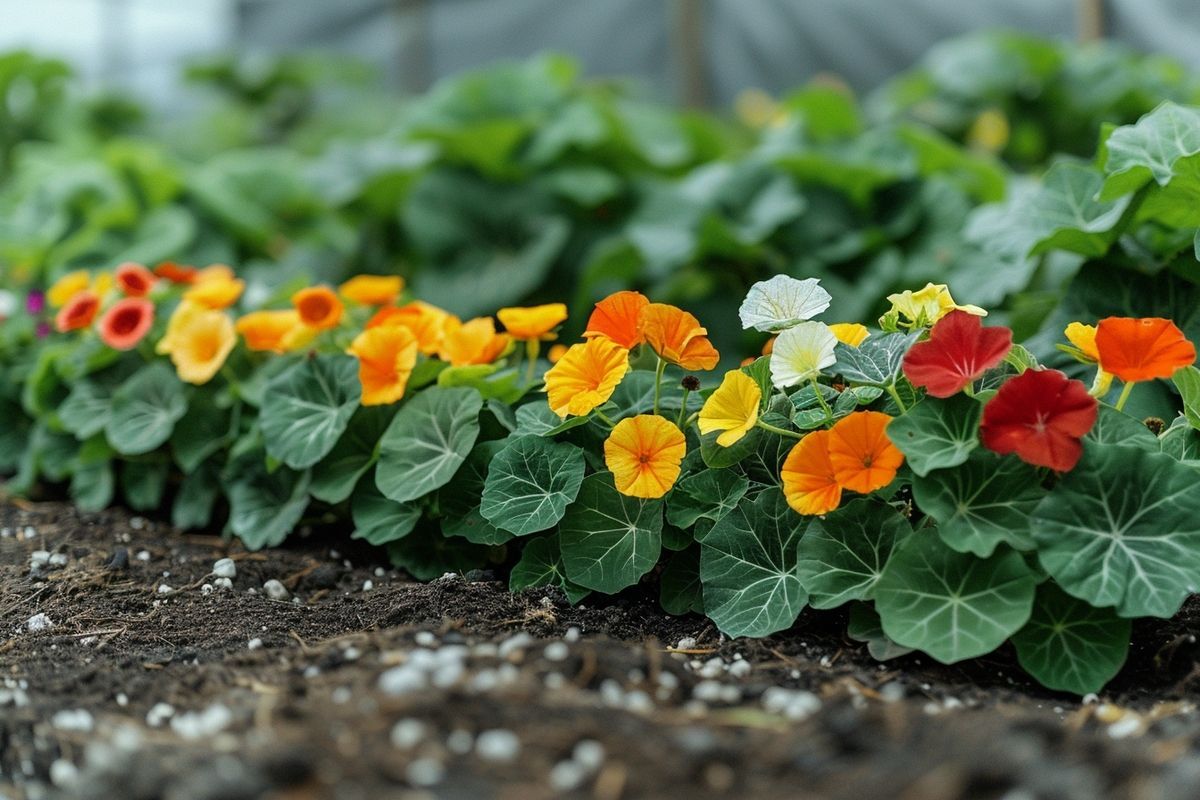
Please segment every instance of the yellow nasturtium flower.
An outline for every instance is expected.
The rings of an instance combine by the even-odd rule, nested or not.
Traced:
[[[305,346],[315,337],[316,331],[303,324],[297,311],[293,309],[267,310],[251,312],[239,318],[236,324],[236,330],[242,336],[250,350],[283,353],[289,352]]]
[[[550,408],[562,419],[569,415],[580,416],[588,414],[608,400],[629,369],[629,351],[607,339],[598,337],[572,346],[544,375]]]
[[[362,389],[361,402],[364,406],[385,405],[397,402],[404,396],[409,379],[417,361],[418,343],[414,334],[406,327],[396,326],[378,326],[364,331],[356,337],[347,352],[359,360],[359,376]]]
[[[494,321],[491,317],[478,317],[463,323],[451,322],[448,326],[439,349],[439,358],[455,366],[462,366],[491,364],[502,355],[509,346],[510,340],[506,334],[496,333]]]
[[[212,310],[222,310],[231,306],[240,298],[245,286],[244,281],[235,277],[230,269],[221,265],[215,265],[204,269],[198,273],[194,282],[184,293],[183,297],[186,302]]]
[[[644,414],[624,419],[614,427],[604,445],[605,463],[612,472],[616,489],[623,495],[647,499],[660,498],[673,487],[681,471],[681,463],[686,453],[686,438],[675,424],[660,416]]]
[[[156,348],[157,352],[169,355],[181,380],[198,385],[206,383],[221,369],[237,341],[235,325],[228,315],[223,312],[185,301],[179,305],[168,322],[167,333],[159,342]]]
[[[864,325],[857,323],[836,323],[828,326],[836,338],[842,343],[852,347],[857,347],[869,337],[869,331]]]
[[[1079,322],[1073,322],[1067,325],[1064,333],[1072,347],[1061,346],[1061,348],[1083,363],[1097,365],[1097,373],[1089,393],[1096,397],[1104,397],[1112,387],[1113,375],[1105,371],[1099,365],[1099,351],[1096,344],[1097,327]]]
[[[46,299],[53,308],[61,308],[73,297],[91,287],[91,277],[87,270],[77,270],[64,275],[52,284],[46,293]]]
[[[357,275],[340,285],[338,290],[342,297],[360,305],[375,306],[385,306],[394,303],[399,296],[404,286],[404,280],[399,276]]]
[[[511,307],[500,309],[497,313],[498,319],[504,326],[507,333],[514,339],[523,341],[538,340],[549,340],[555,338],[553,331],[567,318],[567,307],[562,302],[531,307]]]
[[[916,293],[910,290],[890,295],[886,298],[892,303],[891,314],[897,314],[911,325],[922,326],[931,325],[953,310],[960,310],[976,316],[986,316],[987,312],[983,308],[973,305],[960,305],[955,302],[946,285],[929,283]]]
[[[702,435],[715,431],[723,431],[716,439],[717,444],[728,448],[743,438],[754,426],[757,421],[762,398],[761,387],[750,377],[738,369],[727,373],[721,384],[705,402],[698,417],[698,424]]]

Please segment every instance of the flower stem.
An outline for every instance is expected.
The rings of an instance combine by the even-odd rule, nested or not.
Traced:
[[[654,398],[653,405],[653,413],[657,416],[659,409],[661,394],[661,385],[666,366],[666,362],[660,358],[658,359],[655,376]]]
[[[907,413],[908,409],[904,403],[895,387],[895,383],[891,383],[886,386],[886,390],[897,405],[901,413]]]
[[[798,440],[804,438],[803,434],[791,431],[766,423],[760,419],[756,421],[755,425],[760,428],[785,437],[797,439]]]
[[[682,398],[682,402],[676,425],[682,430],[684,429],[685,421],[687,414],[687,407],[689,396],[691,392],[688,388],[684,388]]]
[[[526,354],[529,362],[527,368],[526,383],[532,385],[536,378],[536,373],[537,359],[540,348],[540,341],[537,339],[531,339],[526,342]]]
[[[611,428],[615,428],[616,424],[606,415],[598,409],[593,412],[595,416],[606,424]]]
[[[1123,409],[1135,383],[1136,382],[1125,382],[1122,390],[1115,405],[1116,410],[1121,411]]]
[[[826,415],[827,421],[832,421],[834,417],[832,410],[822,395],[821,386],[815,377],[810,380],[817,400]]]

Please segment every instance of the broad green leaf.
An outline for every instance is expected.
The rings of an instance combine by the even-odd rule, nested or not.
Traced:
[[[983,557],[990,556],[998,544],[1005,543],[1018,550],[1031,550],[1034,546],[1030,515],[1044,495],[1038,471],[1013,456],[1002,457],[985,450],[979,450],[970,454],[965,462],[953,467],[931,471],[913,481],[912,488],[915,505],[938,522],[937,531],[942,540],[954,550]]]
[[[90,512],[101,511],[113,503],[115,481],[111,461],[102,461],[77,468],[71,477],[69,492],[70,499],[81,511]]]
[[[659,577],[660,589],[660,603],[667,614],[680,615],[692,612],[704,614],[703,588],[700,578],[700,547],[693,546],[671,555]]]
[[[160,506],[165,491],[169,468],[168,461],[130,461],[123,463],[121,471],[121,490],[126,502],[130,508],[140,511],[148,511],[156,509]]]
[[[978,401],[964,394],[959,394],[946,399],[927,397],[902,415],[892,420],[886,430],[888,437],[905,456],[914,473],[923,477],[932,471],[962,464],[979,444],[978,431],[982,408]]]
[[[172,369],[166,363],[156,362],[141,369],[121,385],[113,395],[112,414],[105,427],[107,439],[120,454],[131,455],[147,453],[166,443],[171,436],[176,424],[186,413],[188,405],[188,394]]]
[[[603,472],[586,477],[578,490],[578,497],[569,507],[559,526],[562,557],[568,578],[580,586],[608,594],[613,594],[636,583],[656,565],[661,551],[661,534],[663,522],[663,504],[661,500],[645,500],[622,495],[616,490],[611,473]]]
[[[64,428],[82,441],[103,432],[111,417],[112,399],[112,391],[99,383],[86,379],[82,379],[76,382],[67,398],[58,409],[58,417]]]
[[[758,428],[753,428],[737,442],[727,448],[716,443],[721,431],[713,431],[701,437],[701,453],[704,463],[711,469],[723,469],[736,465],[756,450],[765,432]]]
[[[847,634],[853,640],[866,643],[870,656],[878,661],[885,661],[912,653],[914,648],[904,647],[895,643],[884,633],[879,616],[871,604],[864,602],[856,602],[851,606],[848,623]]]
[[[488,562],[490,548],[468,542],[458,537],[450,538],[438,535],[408,535],[387,543],[388,558],[394,565],[401,568],[420,581],[429,581],[448,573],[462,573],[485,566]]]
[[[357,374],[357,361],[352,357],[340,354],[328,354],[303,359],[271,381],[267,389],[259,419],[267,451],[270,455],[294,469],[304,469],[317,463],[329,453],[342,435],[359,404],[361,390]]]
[[[220,481],[216,468],[209,465],[202,465],[192,472],[185,475],[177,493],[172,508],[171,517],[172,525],[183,530],[202,529],[208,527],[212,519],[213,509],[220,492]]]
[[[887,636],[901,645],[921,650],[942,663],[953,663],[992,652],[1028,621],[1038,579],[1018,552],[1004,549],[985,559],[951,550],[931,531],[920,531],[907,538],[893,554],[875,588],[875,606]]]
[[[1179,461],[1192,466],[1200,466],[1200,431],[1192,427],[1181,417],[1159,437],[1159,443],[1162,452],[1167,454]]]
[[[1094,427],[1085,435],[1084,440],[1101,444],[1118,444],[1137,447],[1148,452],[1158,452],[1160,448],[1156,437],[1143,422],[1107,405],[1101,405]]]
[[[1196,472],[1167,455],[1146,452],[1134,446],[1085,444],[1083,457],[1034,510],[1032,522],[1040,563],[1065,591],[1098,607],[1112,607],[1123,617],[1155,616],[1168,618],[1176,613],[1186,597],[1200,586],[1200,492],[1196,492]]]
[[[228,446],[230,437],[236,433],[233,428],[237,418],[235,408],[222,407],[216,391],[203,387],[198,391],[194,391],[189,399],[188,410],[176,426],[170,440],[171,450],[176,462],[185,474],[190,474],[208,459]]]
[[[309,471],[297,472],[285,467],[280,467],[269,473],[261,466],[238,477],[227,489],[230,505],[229,527],[251,551],[280,545],[298,524],[309,504],[308,490],[310,479]]]
[[[491,461],[484,484],[480,511],[483,517],[497,527],[517,535],[526,535],[549,529],[561,520],[568,506],[576,499],[585,471],[584,451],[575,446],[535,436],[522,436],[511,440]]]
[[[351,514],[354,525],[352,538],[365,540],[374,545],[384,545],[408,536],[415,528],[422,515],[422,506],[415,502],[400,503],[383,496],[371,481],[363,481],[354,492],[351,503]]]
[[[487,441],[478,443],[455,475],[453,480],[438,492],[438,506],[442,514],[441,527],[443,533],[448,536],[460,536],[476,544],[495,545],[502,544],[512,539],[514,535],[497,527],[482,516],[481,502],[489,466],[506,444],[502,441]]]
[[[501,369],[496,365],[469,365],[465,366],[446,368],[438,374],[437,385],[444,387],[467,387],[475,389],[486,400],[499,400],[506,403],[515,403],[525,394],[526,389],[521,372],[514,368]]]
[[[313,479],[309,490],[316,499],[332,504],[340,503],[350,497],[363,474],[374,465],[378,455],[379,443],[395,414],[394,406],[360,406],[353,414],[348,425],[333,448],[313,469]]]
[[[1184,415],[1191,428],[1200,429],[1200,370],[1193,366],[1189,366],[1176,372],[1173,377],[1173,381],[1181,396],[1184,408]]]
[[[1107,177],[1100,195],[1106,199],[1128,194],[1153,181],[1162,186],[1168,185],[1175,173],[1175,164],[1180,158],[1200,153],[1200,110],[1165,102],[1139,120],[1136,124],[1119,127],[1110,134],[1105,145],[1107,156],[1105,167]]]
[[[575,604],[591,593],[589,589],[576,585],[567,579],[562,560],[557,535],[533,538],[522,547],[520,560],[514,565],[510,574],[509,589],[514,592],[529,588],[545,586],[557,586],[562,589],[570,603]]]
[[[834,608],[852,600],[868,600],[873,598],[873,589],[894,549],[911,531],[911,526],[892,506],[861,497],[822,518],[813,518],[799,543],[798,575],[813,607],[820,609]]]
[[[381,453],[376,472],[376,482],[381,492],[397,502],[414,500],[442,487],[451,479],[473,447],[479,433],[479,414],[482,408],[482,399],[474,389],[433,387],[422,391],[400,408],[380,442]]]
[[[1027,624],[1012,637],[1021,666],[1042,684],[1053,690],[1070,692],[1081,695],[1099,691],[1119,671],[1127,656],[1132,630],[1132,620],[1119,618],[1112,609],[1095,607],[1064,592],[1053,581],[1047,581],[1039,587],[1031,616]]]
[[[736,506],[749,489],[749,479],[730,470],[705,469],[678,481],[667,499],[666,518],[671,524],[680,528],[691,528],[701,517],[717,522]]]
[[[896,333],[871,336],[857,347],[852,347],[839,342],[835,349],[837,361],[829,371],[842,376],[849,383],[883,387],[891,385],[900,371],[904,356],[920,336],[920,332]]]
[[[798,562],[798,544],[807,520],[791,509],[779,489],[766,489],[752,501],[748,497],[713,527],[701,545],[701,573],[705,611],[722,632],[730,636],[765,636],[788,628],[794,623],[807,600],[807,594],[801,581]]]
[[[591,422],[591,417],[586,415],[560,419],[550,408],[543,398],[516,408],[516,426],[513,432],[517,435],[534,435],[551,437]]]

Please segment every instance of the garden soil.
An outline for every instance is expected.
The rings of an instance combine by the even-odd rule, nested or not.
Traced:
[[[124,511],[82,514],[63,504],[0,501],[0,798],[114,798],[118,799],[345,798],[826,798],[928,800],[997,799],[1200,798],[1200,715],[1197,710],[1200,605],[1190,604],[1176,620],[1137,623],[1129,663],[1101,697],[1083,700],[1041,689],[1022,673],[1011,651],[949,667],[912,654],[879,664],[845,634],[845,614],[806,611],[792,630],[763,640],[727,640],[700,616],[666,616],[648,587],[571,607],[557,590],[535,589],[513,595],[489,572],[416,583],[334,531],[316,531],[287,548],[251,553],[218,536],[188,535]],[[232,588],[217,588],[212,565],[227,556],[237,565]]]

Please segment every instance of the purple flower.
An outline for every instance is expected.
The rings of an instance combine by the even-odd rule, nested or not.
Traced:
[[[29,314],[34,315],[39,315],[45,310],[46,302],[45,294],[40,290],[31,290],[26,298],[26,309]]]
[[[39,339],[43,339],[49,336],[53,330],[51,325],[45,321],[38,322],[36,329],[36,334]]]

